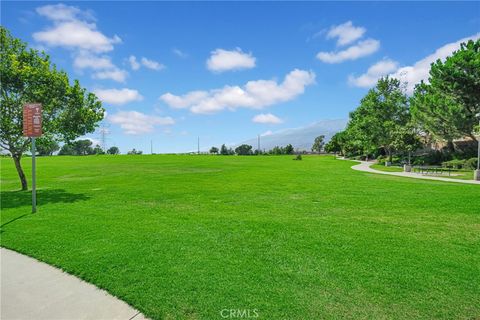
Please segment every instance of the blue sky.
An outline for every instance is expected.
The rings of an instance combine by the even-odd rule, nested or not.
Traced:
[[[204,3],[126,2],[3,2],[1,16],[3,26],[33,47],[46,50],[56,65],[100,97],[108,113],[104,122],[109,131],[107,146],[118,145],[123,153],[133,148],[149,152],[152,139],[155,152],[179,152],[195,150],[198,135],[204,148],[224,143],[233,144],[256,136],[289,128],[306,126],[316,121],[328,119],[344,119],[380,76],[391,74],[407,82],[406,91],[411,92],[414,84],[427,76],[429,63],[438,58],[443,59],[458,47],[461,40],[480,37],[480,2],[402,2],[388,3],[366,2],[306,2],[302,3],[266,2],[208,2]],[[87,136],[98,141],[100,136],[98,132]]]

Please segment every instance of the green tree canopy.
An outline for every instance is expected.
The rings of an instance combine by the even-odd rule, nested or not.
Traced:
[[[96,153],[96,150],[92,148],[92,144],[91,140],[85,139],[81,140],[78,140],[74,141],[64,144],[60,150],[59,155],[73,155],[78,156],[87,155],[91,155]],[[98,145],[97,147],[101,150],[101,149]]]
[[[229,150],[227,148],[225,144],[222,144],[221,148],[220,149],[220,154],[223,155],[227,155],[229,154]]]
[[[210,148],[209,152],[213,154],[218,154],[219,150],[218,148],[213,146],[213,147]]]
[[[325,145],[324,150],[327,152],[332,153],[344,153],[341,151],[343,151],[342,147],[345,143],[345,133],[344,131],[340,131],[333,135],[329,142]]]
[[[422,82],[416,86],[414,94],[411,100],[412,115],[424,130],[438,139],[447,141],[452,148],[451,140],[467,136],[476,141],[474,129],[478,122],[476,114],[480,113],[480,39],[462,43],[460,49],[447,58],[444,62],[438,60],[432,64],[430,69],[428,83]]]
[[[235,153],[237,153],[239,155],[251,155],[253,153],[252,150],[252,145],[242,144],[235,149]]]
[[[30,140],[24,137],[22,132],[23,108],[24,103],[41,103],[43,107],[42,119],[43,125],[43,132],[53,141],[71,141],[82,135],[94,131],[98,121],[102,120],[104,113],[101,103],[94,94],[86,91],[76,79],[72,85],[66,73],[57,69],[50,61],[49,57],[43,52],[27,48],[27,44],[12,36],[6,28],[0,26],[0,58],[1,94],[0,145],[11,153],[21,182],[22,190],[27,190],[27,181],[20,162],[21,157],[30,146]]]
[[[51,156],[52,154],[60,149],[59,144],[55,141],[44,136],[41,137],[36,140],[36,150],[40,156]]]
[[[284,150],[285,154],[293,154],[294,152],[294,148],[291,144],[287,144],[289,145],[285,146]]]
[[[114,155],[118,155],[120,152],[119,148],[115,146],[110,147],[107,151],[107,154]]]
[[[367,154],[379,148],[383,148],[389,157],[392,157],[396,135],[400,128],[406,125],[409,121],[410,117],[407,97],[401,88],[400,81],[393,78],[386,77],[379,80],[375,88],[369,90],[366,96],[362,99],[359,107],[354,111],[350,113],[350,121],[347,127],[347,132],[349,132],[349,137]]]
[[[105,152],[100,145],[97,144],[93,149],[93,154],[100,155],[106,154],[105,153]]]
[[[320,153],[323,149],[325,143],[324,142],[325,136],[323,135],[319,135],[321,136],[316,137],[312,146],[311,150],[314,152],[316,152]]]

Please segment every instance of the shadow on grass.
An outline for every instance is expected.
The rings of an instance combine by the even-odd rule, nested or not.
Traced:
[[[37,190],[37,206],[39,206],[50,203],[71,203],[90,199],[90,197],[84,194],[78,194],[67,192],[62,189],[48,189],[44,190]],[[17,208],[25,206],[31,206],[32,198],[31,191],[6,191],[1,193],[1,199],[0,203],[2,209],[13,208]]]

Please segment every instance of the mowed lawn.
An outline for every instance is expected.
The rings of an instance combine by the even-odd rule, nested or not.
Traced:
[[[301,161],[292,161],[293,156],[272,156],[252,157],[145,155],[127,156],[52,157],[38,159],[38,213],[30,214],[30,193],[18,191],[19,182],[11,159],[1,159],[1,245],[57,266],[98,286],[121,298],[153,319],[221,319],[222,309],[255,309],[261,319],[479,319],[480,312],[480,186],[420,180],[365,173],[349,169],[354,163],[321,156],[307,156]],[[30,178],[29,159],[25,158],[23,163]]]

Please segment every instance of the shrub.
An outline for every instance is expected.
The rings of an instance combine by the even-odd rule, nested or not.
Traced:
[[[475,170],[477,168],[477,164],[478,158],[474,157],[476,158],[471,158],[465,161],[464,165],[464,169],[473,170]]]
[[[442,163],[442,166],[447,168],[462,169],[464,166],[466,161],[465,160],[461,160],[455,159],[454,160],[446,161]]]
[[[420,156],[415,157],[413,161],[414,166],[415,165],[439,165],[447,161],[452,160],[452,156],[449,153],[436,150],[433,150],[429,152]]]
[[[292,160],[302,160],[302,158],[301,154],[299,154]]]

